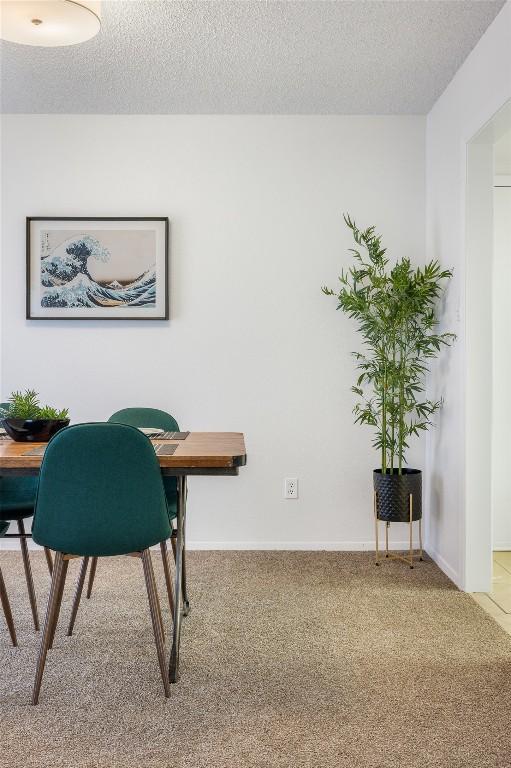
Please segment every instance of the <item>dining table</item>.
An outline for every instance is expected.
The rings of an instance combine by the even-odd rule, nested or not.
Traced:
[[[162,475],[176,477],[178,486],[177,513],[174,535],[175,539],[175,592],[172,637],[172,647],[169,660],[169,680],[174,683],[179,680],[179,662],[181,631],[181,620],[190,612],[186,573],[186,528],[187,478],[194,475],[219,476],[237,476],[241,467],[245,466],[247,459],[243,432],[192,432],[155,434],[149,438],[153,444]],[[39,473],[47,443],[27,442],[16,442],[5,436],[0,439],[0,476],[20,476],[35,475]]]

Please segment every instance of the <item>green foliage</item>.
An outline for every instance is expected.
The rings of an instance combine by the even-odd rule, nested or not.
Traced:
[[[361,231],[349,216],[345,214],[344,219],[358,247],[350,250],[354,255],[355,263],[348,271],[341,271],[339,292],[323,287],[324,294],[338,298],[338,308],[356,321],[363,339],[364,351],[354,353],[359,373],[356,385],[351,389],[360,399],[353,409],[356,423],[367,424],[375,429],[374,446],[381,452],[381,472],[397,470],[401,474],[410,437],[419,435],[431,425],[433,416],[443,403],[423,398],[429,359],[437,357],[442,347],[452,344],[456,336],[451,333],[437,333],[436,307],[442,291],[442,282],[452,277],[452,271],[441,269],[438,261],[431,261],[423,267],[412,268],[410,259],[404,257],[391,267],[381,240],[373,226]]]
[[[14,391],[9,398],[9,410],[4,410],[0,409],[0,417],[5,418],[13,418],[29,420],[40,419],[67,419],[69,415],[68,409],[63,409],[59,411],[54,408],[47,405],[41,407],[39,403],[39,398],[38,393],[33,390],[25,390],[25,392]]]
[[[60,410],[58,410],[51,406],[45,405],[40,410],[37,418],[42,419],[64,420],[69,418],[69,411],[67,408]]]
[[[16,391],[10,394],[9,401],[10,405],[9,407],[8,416],[12,418],[27,419],[31,419],[35,418],[39,411],[38,394],[33,390],[27,390],[23,393]]]

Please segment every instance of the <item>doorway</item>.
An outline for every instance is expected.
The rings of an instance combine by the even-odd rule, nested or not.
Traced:
[[[494,144],[493,229],[494,233],[493,248],[493,343],[492,466],[492,584],[488,596],[497,609],[496,618],[500,618],[511,633],[511,485],[509,475],[509,437],[511,433],[511,322],[510,310],[511,287],[511,129]]]
[[[506,508],[506,501],[502,502],[502,493],[508,498],[506,518],[511,531],[511,485],[509,494],[505,490],[503,470],[509,450],[509,438],[511,423],[511,379],[504,380],[506,369],[511,373],[511,327],[511,243],[505,221],[507,202],[503,181],[507,175],[507,147],[511,163],[511,102],[509,100],[467,144],[466,247],[466,399],[465,406],[466,452],[465,579],[467,591],[477,591],[491,596],[495,539],[499,525],[496,519],[498,498],[499,509]],[[497,562],[495,572],[500,572],[501,563]],[[505,432],[506,448],[502,447]],[[504,474],[511,474],[508,466]],[[504,340],[509,333],[509,344]]]

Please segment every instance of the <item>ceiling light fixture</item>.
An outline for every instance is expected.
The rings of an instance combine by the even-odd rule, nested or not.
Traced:
[[[8,41],[27,45],[53,47],[72,45],[91,39],[101,30],[101,2],[65,0],[2,0],[0,6],[1,18],[0,37]]]

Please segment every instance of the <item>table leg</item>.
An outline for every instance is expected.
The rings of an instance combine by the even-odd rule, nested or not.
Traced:
[[[179,678],[179,657],[181,626],[181,620],[183,615],[182,602],[183,600],[182,591],[184,535],[186,512],[186,478],[179,475],[178,480],[177,521],[176,550],[174,604],[173,641],[169,665],[169,679],[171,683],[177,682]]]
[[[186,616],[190,613],[190,605],[187,590],[186,563],[186,532],[185,525],[183,522],[183,536],[182,559],[182,586],[183,608],[183,615]],[[185,476],[184,479],[183,488],[185,500],[185,507],[186,509],[187,491],[187,479]]]

